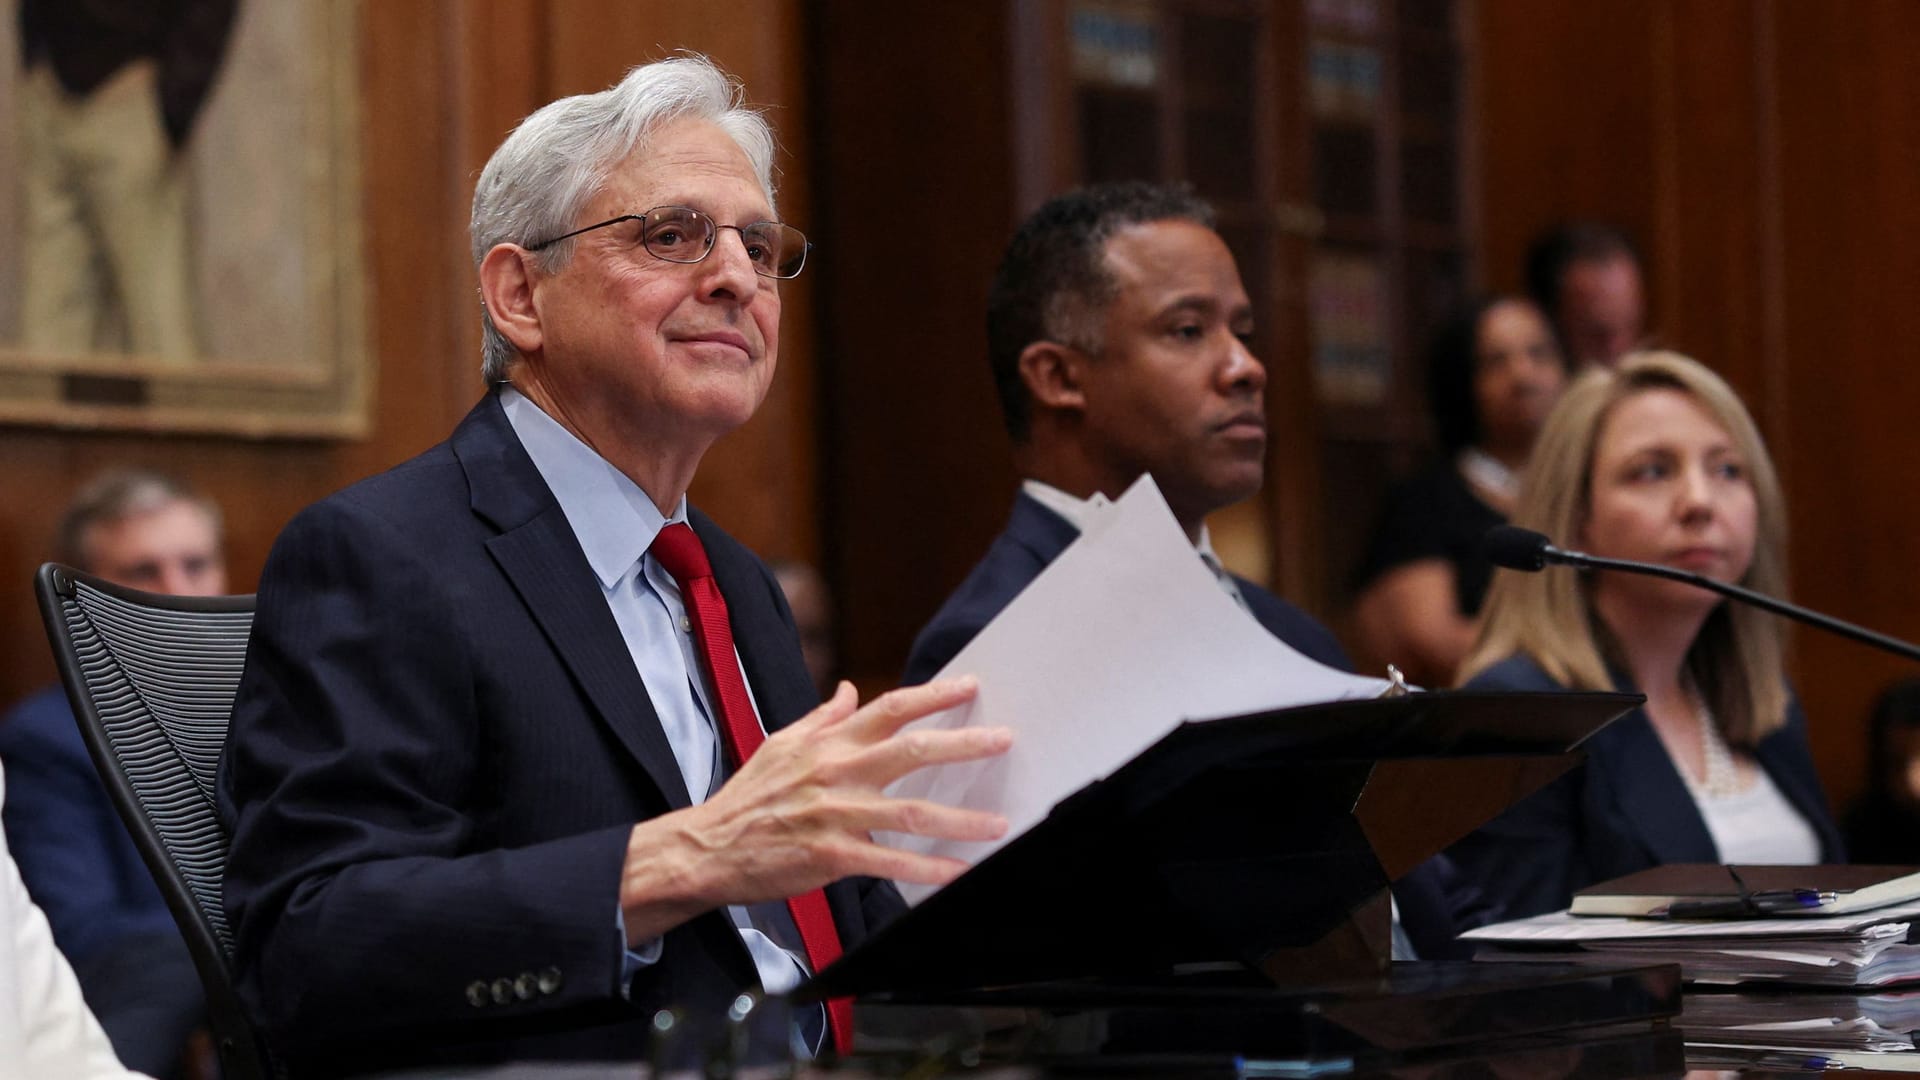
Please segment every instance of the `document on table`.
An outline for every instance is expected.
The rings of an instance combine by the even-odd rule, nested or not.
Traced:
[[[875,834],[883,844],[976,862],[1045,818],[1056,803],[1121,766],[1186,720],[1201,720],[1381,694],[1390,684],[1384,679],[1359,677],[1320,664],[1276,639],[1222,589],[1170,512],[1150,477],[1142,477],[1119,499],[1090,513],[1080,536],[942,670],[941,675],[975,674],[981,686],[974,703],[917,721],[929,727],[1004,726],[1014,730],[1013,748],[997,760],[925,768],[892,785],[888,794],[995,811],[1009,818],[1010,832],[996,843],[958,843],[892,833]],[[915,905],[935,890],[902,884],[907,903]]]
[[[1908,903],[1850,915],[1717,920],[1672,920],[1577,916],[1560,912],[1479,928],[1460,935],[1481,945],[1475,959],[1513,961],[1588,961],[1604,963],[1678,963],[1688,982],[1715,984],[1767,983],[1828,986],[1883,986],[1920,979],[1920,946],[1908,945],[1911,924],[1920,917],[1920,903]]]
[[[1682,938],[1860,938],[1867,929],[1884,924],[1920,920],[1920,902],[1912,902],[1841,916],[1776,917],[1734,920],[1671,920],[1609,916],[1575,916],[1565,912],[1555,912],[1481,927],[1461,933],[1462,940],[1528,946]]]
[[[1698,991],[1685,995],[1678,1021],[1689,1042],[1710,1042],[1818,1050],[1828,1049],[1911,1053],[1915,1048],[1913,1033],[1920,1030],[1920,993],[1825,993],[1804,991],[1789,993],[1739,993]]]

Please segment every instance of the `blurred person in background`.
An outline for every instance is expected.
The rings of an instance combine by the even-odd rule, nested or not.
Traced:
[[[150,872],[113,807],[81,737],[63,689],[53,685],[27,698],[0,720],[0,752],[11,786],[0,820],[28,891],[46,915],[55,942],[72,964],[82,991],[122,1060],[144,1072],[163,1077],[178,1075],[190,1034],[204,1022],[204,994],[188,950]],[[94,477],[75,494],[56,531],[56,559],[121,586],[185,596],[218,595],[228,590],[219,506],[172,477],[139,469],[115,469]]]
[[[1487,530],[1506,521],[1513,510],[1519,483],[1535,438],[1566,382],[1565,362],[1546,318],[1532,302],[1519,297],[1496,297],[1477,302],[1447,322],[1430,348],[1427,388],[1440,459],[1396,486],[1387,498],[1357,573],[1354,629],[1365,653],[1401,668],[1415,683],[1450,686],[1458,664],[1473,642],[1492,567],[1481,548]]]
[[[1525,270],[1528,291],[1555,326],[1575,369],[1612,366],[1626,353],[1642,346],[1648,334],[1643,263],[1635,246],[1625,232],[1611,225],[1590,221],[1573,221],[1558,224],[1539,235],[1527,251]]]
[[[1688,584],[1640,575],[1553,569],[1533,575],[1504,569],[1494,576],[1480,638],[1462,666],[1465,688],[1480,691],[1614,690],[1644,694],[1647,702],[1588,739],[1583,763],[1448,850],[1460,882],[1478,889],[1486,905],[1476,920],[1517,918],[1566,908],[1577,889],[1664,863],[1806,864],[1843,861],[1843,847],[1809,750],[1804,716],[1782,673],[1783,633],[1774,616]],[[1692,359],[1660,352],[1629,355],[1617,368],[1591,370],[1573,382],[1540,433],[1514,516],[1515,524],[1596,556],[1661,563],[1779,596],[1785,593],[1785,509],[1774,467],[1747,411],[1724,381]]]
[[[838,666],[834,638],[834,610],[831,594],[820,572],[810,563],[787,560],[775,562],[770,566],[788,603],[800,640],[803,657],[809,674],[823,698],[830,696],[838,680]]]
[[[1850,859],[1861,864],[1920,864],[1920,679],[1906,679],[1888,686],[1878,698],[1871,713],[1868,790],[1846,811],[1844,831]]]

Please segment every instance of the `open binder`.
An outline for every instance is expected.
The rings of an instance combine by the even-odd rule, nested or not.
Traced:
[[[879,993],[915,995],[1066,980],[1154,983],[1188,972],[1237,968],[1273,985],[1308,985],[1381,973],[1388,965],[1388,883],[1570,768],[1579,742],[1641,701],[1638,696],[1606,693],[1503,694],[1434,692],[1305,706],[1181,725],[1117,770],[1057,804],[1046,818],[823,970],[795,993],[800,999]]]

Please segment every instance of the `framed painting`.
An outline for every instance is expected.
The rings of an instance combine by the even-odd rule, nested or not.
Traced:
[[[77,4],[67,0],[8,0],[0,29],[0,157],[14,164],[0,170],[0,425],[221,433],[253,437],[354,437],[366,431],[373,381],[367,342],[359,194],[357,4],[346,0],[190,0],[174,4]]]

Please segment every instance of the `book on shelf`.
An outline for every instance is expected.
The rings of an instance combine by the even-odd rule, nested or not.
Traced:
[[[1844,915],[1920,900],[1920,867],[1908,866],[1666,864],[1595,885],[1575,892],[1569,911],[1572,915],[1689,918],[1742,918],[1759,916]]]

